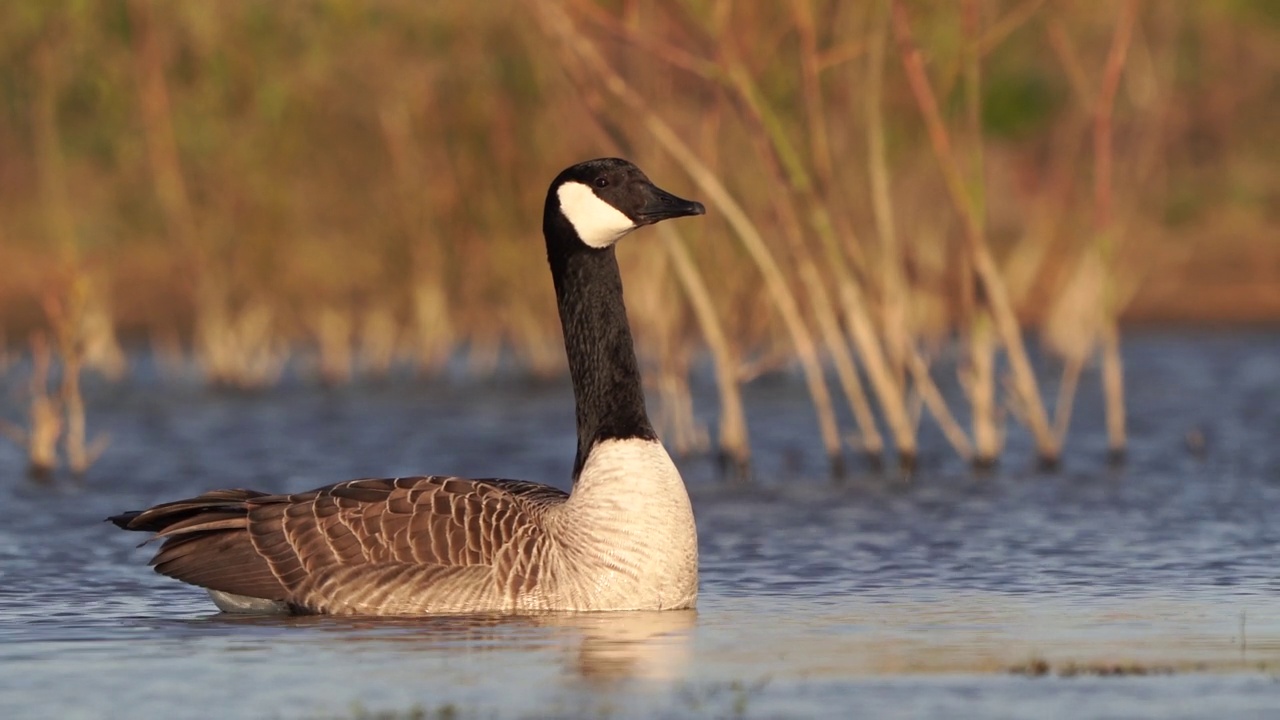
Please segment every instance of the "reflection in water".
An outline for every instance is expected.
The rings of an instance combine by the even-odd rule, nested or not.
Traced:
[[[694,610],[593,613],[553,613],[534,615],[485,614],[412,618],[360,618],[222,614],[176,623],[206,629],[223,625],[228,628],[293,629],[323,633],[323,642],[351,644],[353,652],[410,651],[416,652],[525,653],[546,650],[564,650],[564,674],[569,678],[596,684],[635,679],[661,681],[683,678],[689,661],[691,636],[698,617]]]
[[[570,616],[558,616],[564,620],[571,621],[583,634],[575,666],[577,675],[588,681],[602,682],[626,679],[673,680],[683,677],[689,662],[691,650],[690,641],[697,617],[696,610],[675,610],[660,612],[651,611]]]

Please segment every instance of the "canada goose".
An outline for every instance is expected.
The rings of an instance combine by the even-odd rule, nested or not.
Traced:
[[[241,489],[221,490],[108,518],[122,529],[152,532],[164,542],[151,562],[157,572],[205,588],[222,611],[397,615],[479,612],[646,610],[692,608],[697,598],[697,546],[694,519],[684,482],[648,420],[613,244],[636,228],[672,218],[704,214],[704,206],[658,189],[632,162],[605,157],[565,168],[551,183],[544,206],[543,232],[558,304],[575,399],[578,442],[571,492],[524,481],[439,476],[351,480],[300,494],[284,495]]]

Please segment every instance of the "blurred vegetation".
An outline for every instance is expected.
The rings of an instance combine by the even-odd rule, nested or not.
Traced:
[[[721,374],[730,385],[801,354],[809,332],[822,357],[857,362],[901,449],[925,405],[943,415],[919,366],[957,334],[973,349],[975,397],[996,393],[995,370],[981,371],[998,347],[1020,353],[989,293],[1005,294],[1020,326],[1039,326],[1050,348],[1085,362],[1115,320],[1275,321],[1280,314],[1280,17],[1273,4],[1236,0],[1132,3],[1134,21],[1112,73],[1121,3],[1019,0],[893,2],[909,25],[890,26],[890,2],[629,0],[532,3],[388,0],[51,1],[0,3],[0,347],[18,350],[31,330],[52,325],[51,304],[79,309],[58,317],[88,366],[123,372],[115,336],[151,342],[163,354],[196,357],[214,383],[267,385],[298,349],[315,356],[318,375],[330,383],[407,359],[429,373],[463,348],[480,371],[508,350],[539,374],[557,373],[562,363],[553,295],[543,266],[539,216],[546,182],[562,167],[587,157],[625,153],[671,190],[708,201],[696,167],[709,171],[747,216],[733,228],[722,203],[674,236],[639,238],[620,251],[641,352],[656,356],[664,399],[679,406],[691,346],[720,334]],[[908,66],[907,28],[967,189],[956,197]],[[881,449],[854,372],[839,375],[869,452]],[[1034,421],[1034,386],[1017,390],[1014,415]],[[1117,82],[1103,132],[1096,103],[1109,77]],[[658,140],[655,118],[687,145],[683,152]],[[1099,181],[1099,132],[1107,135],[1108,186]],[[1001,278],[979,277],[988,251]],[[644,105],[627,106],[610,74]],[[728,239],[757,230],[763,247]],[[992,407],[973,426],[999,421]]]

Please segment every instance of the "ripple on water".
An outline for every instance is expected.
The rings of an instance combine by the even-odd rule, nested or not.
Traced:
[[[1271,393],[1280,378],[1280,336],[1250,335],[1195,338],[1155,335],[1127,341],[1133,442],[1127,467],[1111,471],[1098,464],[1105,442],[1096,386],[1082,386],[1066,469],[1050,476],[1029,472],[1029,448],[1015,431],[1008,460],[991,476],[975,477],[949,459],[930,464],[909,480],[855,473],[840,484],[823,479],[808,406],[798,379],[747,388],[758,478],[751,486],[719,484],[703,462],[685,462],[701,533],[702,593],[697,613],[428,619],[408,622],[319,618],[230,618],[214,614],[204,593],[150,573],[136,541],[101,521],[108,514],[219,486],[255,486],[292,491],[351,477],[432,471],[542,479],[568,477],[573,445],[567,385],[502,381],[451,386],[404,382],[326,392],[296,388],[259,396],[226,396],[139,381],[104,404],[89,397],[92,422],[112,434],[112,446],[86,485],[37,487],[14,481],[1,488],[6,516],[0,542],[0,717],[101,717],[128,705],[129,715],[291,717],[350,715],[353,701],[373,709],[453,706],[480,715],[717,715],[804,716],[855,706],[874,718],[953,715],[1079,717],[1101,708],[1118,717],[1165,717],[1210,704],[1238,715],[1280,710],[1271,675],[1280,659],[1275,507],[1280,507],[1280,406]],[[1039,660],[1050,674],[1114,669],[1178,672],[1171,677],[1035,682],[1006,672]],[[13,447],[0,445],[0,475],[16,478],[23,466]],[[1188,455],[1180,441],[1194,427],[1209,438],[1205,455]],[[925,457],[947,458],[940,440],[927,425],[921,438]],[[714,408],[712,387],[699,384],[698,407]]]

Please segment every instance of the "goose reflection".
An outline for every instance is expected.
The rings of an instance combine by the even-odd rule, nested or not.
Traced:
[[[692,632],[696,624],[697,611],[691,610],[593,613],[556,613],[516,616],[493,614],[424,617],[413,619],[219,614],[185,623],[187,631],[203,634],[211,629],[240,633],[248,626],[270,635],[274,641],[286,637],[304,642],[343,643],[348,652],[408,652],[429,654],[484,653],[528,653],[564,651],[563,670],[568,679],[596,684],[633,680],[667,681],[683,677],[690,661]]]
[[[606,682],[629,679],[668,681],[683,677],[691,655],[691,638],[697,615],[695,609],[676,611],[654,611],[581,615],[573,617],[573,624],[581,636],[574,667],[575,675],[589,682]]]

